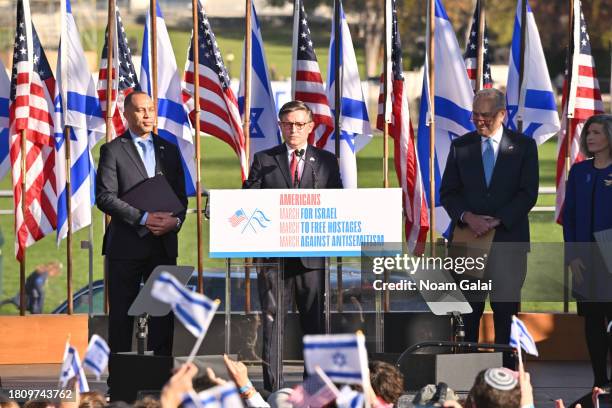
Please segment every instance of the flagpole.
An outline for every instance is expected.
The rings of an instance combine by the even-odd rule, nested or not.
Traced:
[[[393,23],[388,18],[389,6],[388,1],[386,0],[385,3],[384,17],[385,37],[384,52],[383,75],[383,144],[383,188],[389,188],[388,171],[388,128],[389,120],[388,122],[389,108],[388,104],[389,82],[389,72],[388,62],[390,57],[389,52],[389,38],[388,34],[390,29],[389,25]]]
[[[569,108],[570,107],[569,100],[571,92],[571,87],[573,62],[574,36],[574,0],[569,0],[568,48],[567,57],[567,73],[566,90],[567,94],[566,99],[566,110],[565,141],[565,163],[564,182],[567,183],[571,162],[571,144],[572,131],[571,126],[573,115]],[[564,313],[569,312],[569,265],[565,265],[563,277],[564,281],[563,306]]]
[[[339,163],[341,159],[340,148],[340,143],[341,127],[340,123],[341,113],[341,80],[340,57],[342,36],[341,33],[341,0],[334,0],[334,20],[333,24],[334,30],[334,79],[334,121],[335,143],[335,155]],[[338,313],[343,311],[343,300],[341,294],[343,293],[342,276],[342,257],[337,257],[337,309]],[[330,333],[329,327],[326,327],[326,332]]]
[[[151,82],[152,82],[151,87],[152,96],[155,113],[155,119],[153,128],[153,132],[157,135],[158,127],[158,95],[157,88],[158,84],[157,79],[158,75],[157,68],[157,29],[156,14],[157,4],[156,0],[150,0],[150,10],[151,32],[149,38],[151,46],[151,73],[152,77]]]
[[[22,216],[25,217],[26,207],[26,190],[27,186],[26,179],[26,156],[27,152],[26,145],[26,137],[25,130],[22,129],[20,137],[21,139],[21,170],[21,206]],[[25,316],[26,306],[25,284],[26,262],[26,244],[24,241],[22,249],[22,256],[20,262],[20,290],[19,294],[20,298],[20,315]],[[18,243],[20,239],[17,237]]]
[[[485,18],[485,9],[484,4],[485,0],[477,0],[477,4],[476,6],[478,9],[479,22],[477,40],[477,69],[475,85],[475,90],[478,91],[482,89],[484,85],[483,82],[484,60],[484,40]]]
[[[389,59],[391,56],[389,52],[390,42],[389,34],[391,27],[392,21],[390,21],[388,13],[391,13],[389,1],[385,1],[384,19],[385,33],[384,55],[383,72],[383,107],[383,188],[389,188],[388,169],[389,152],[388,151],[389,128],[390,112],[391,107],[389,106],[388,101],[390,76],[389,67]],[[389,312],[390,304],[389,290],[385,288],[383,302],[383,308],[384,312]],[[389,281],[389,274],[387,270],[385,270],[384,279],[385,283]]]
[[[197,252],[198,278],[197,287],[199,293],[204,294],[203,281],[203,245],[202,234],[203,236],[202,225],[203,221],[202,214],[202,205],[201,166],[201,148],[200,125],[200,112],[199,79],[199,28],[198,5],[198,0],[192,0],[193,34],[192,42],[194,83],[194,116],[195,138],[196,191],[196,210],[197,226]]]
[[[247,163],[250,162],[250,121],[251,99],[251,82],[252,60],[252,0],[246,0],[245,20],[245,55],[244,90],[244,109],[243,130],[245,141],[245,152]]]
[[[429,112],[430,116],[429,125],[429,138],[430,144],[429,149],[430,153],[429,158],[430,206],[430,229],[429,231],[431,256],[435,256],[435,215],[436,199],[435,168],[435,76],[434,58],[435,46],[434,38],[435,32],[435,0],[429,0],[428,19],[428,62],[428,72],[423,74],[428,75]]]
[[[114,70],[113,57],[116,23],[115,0],[108,0],[107,43],[107,71],[106,98],[106,134],[106,144],[112,140],[112,134],[113,126],[112,119],[114,107],[112,99],[112,95],[114,78]],[[108,278],[108,268],[107,259],[105,256],[104,261],[104,310],[105,314],[109,313]],[[105,228],[110,222],[110,216],[105,213]]]
[[[72,194],[71,189],[71,154],[70,150],[71,146],[70,133],[70,126],[65,126],[64,131],[65,157],[66,161],[65,165],[66,177],[65,187],[66,193],[67,227],[66,255],[67,259],[67,314],[71,315],[73,311],[72,280],[72,254],[72,207],[71,198]]]
[[[245,142],[245,154],[247,162],[247,178],[250,167],[250,121],[251,99],[251,84],[252,62],[252,0],[246,0],[245,5],[245,33],[244,90],[244,108],[243,131]],[[251,289],[250,274],[250,267],[246,266],[245,269],[245,313],[250,313],[251,309],[250,298]],[[252,264],[252,259],[246,258],[244,264]]]
[[[524,74],[524,69],[525,63],[524,59],[525,53],[526,36],[527,30],[526,31],[527,23],[526,19],[527,17],[527,0],[522,0],[521,7],[521,32],[519,56],[519,69],[518,92],[517,122],[517,129],[520,134],[523,130],[523,116],[522,118],[523,108],[520,106],[523,106],[525,102],[522,93]]]

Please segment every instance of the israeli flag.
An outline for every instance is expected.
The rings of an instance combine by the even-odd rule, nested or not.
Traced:
[[[210,388],[197,394],[194,392],[186,393],[182,401],[182,406],[186,408],[199,408],[203,407],[210,408],[231,408],[244,406],[235,384],[231,381],[224,384]]]
[[[97,379],[99,380],[101,375],[107,367],[110,353],[110,349],[105,340],[98,335],[94,334],[91,338],[83,361],[83,366],[95,374]]]
[[[157,56],[157,89],[158,107],[157,130],[160,137],[177,146],[179,150],[185,176],[185,185],[187,196],[195,195],[196,172],[195,165],[195,148],[193,140],[193,135],[188,116],[182,102],[181,89],[181,83],[175,57],[163,16],[159,4],[156,2]],[[152,85],[152,64],[150,31],[151,33],[150,11],[147,11],[143,39],[140,84],[142,90],[152,96],[153,92]]]
[[[66,189],[66,136],[64,130],[65,126],[70,126],[70,163],[72,226],[73,232],[91,224],[91,208],[95,201],[95,166],[91,152],[92,147],[103,137],[105,130],[105,124],[96,89],[96,84],[92,75],[87,69],[87,61],[80,42],[80,38],[71,9],[70,0],[61,0],[61,34],[56,77],[57,83],[55,99],[55,115],[54,119],[56,158],[55,167],[58,196],[57,211],[57,244],[68,235],[68,193]]]
[[[522,119],[522,133],[535,139],[537,145],[541,144],[554,135],[560,130],[560,123],[554,94],[538,31],[533,13],[527,1],[527,23],[524,56],[524,71],[522,87],[519,91],[520,45],[521,41],[521,10],[522,0],[518,0],[517,5],[512,42],[511,46],[506,96],[507,100],[507,114],[506,125],[513,130],[518,130],[518,120]]]
[[[345,385],[340,391],[340,393],[336,400],[336,406],[339,408],[360,408],[364,407],[365,401],[364,394],[354,390],[349,387]]]
[[[368,364],[367,353],[365,345],[365,337],[361,334],[335,334],[333,335],[307,335],[303,337],[304,349],[304,358],[306,371],[310,375],[314,375],[316,367],[319,366],[323,371],[333,382],[353,384],[362,384],[364,380],[368,377]]]
[[[81,365],[78,351],[67,342],[59,379],[59,387],[63,389],[67,387],[69,381],[76,376],[78,381],[79,393],[88,392],[89,388],[86,376]]]
[[[338,36],[335,30],[332,18],[332,32],[329,51],[329,57],[327,90],[331,111],[335,112],[335,80],[341,80],[340,155],[340,170],[344,188],[357,188],[357,173],[356,154],[372,140],[372,132],[369,120],[366,101],[363,94],[352,40],[347,21],[340,3],[341,21],[341,29]],[[335,153],[335,142],[337,131],[328,140],[324,149]],[[340,62],[335,61],[335,42],[338,38],[340,45]],[[340,79],[335,78],[336,66],[339,62],[340,66]]]
[[[419,120],[417,143],[417,151],[421,169],[424,189],[429,208],[431,208],[430,177],[434,177],[435,183],[435,204],[436,230],[444,236],[448,236],[450,225],[450,217],[439,201],[439,188],[452,141],[456,138],[475,130],[471,117],[473,98],[474,93],[468,76],[463,58],[452,25],[441,1],[435,0],[435,26],[434,51],[435,61],[434,65],[435,73],[435,93],[432,99],[429,94],[428,57],[426,56]],[[430,105],[433,101],[435,110],[435,135],[434,174],[430,175],[430,130],[431,122]]]
[[[532,336],[527,329],[524,323],[519,319],[515,316],[512,317],[510,340],[509,345],[517,349],[523,348],[527,353],[535,356],[539,356],[537,349],[536,344]]]
[[[162,272],[154,283],[150,294],[155,298],[171,305],[176,317],[183,323],[186,329],[196,337],[200,337],[205,335],[210,324],[218,307],[218,302],[213,301],[202,294],[190,291],[186,288],[173,276],[167,272]]]
[[[7,74],[4,64],[0,61],[0,179],[4,178],[11,166],[9,150],[10,143],[9,138],[9,115],[10,93],[10,80]]]
[[[278,124],[277,108],[268,73],[268,68],[264,51],[260,25],[253,1],[252,5],[251,20],[252,31],[251,36],[252,41],[251,72],[251,98],[249,134],[250,147],[249,154],[249,163],[251,163],[255,153],[275,146],[283,142]],[[244,102],[245,86],[244,82],[245,60],[243,51],[243,65],[241,69],[241,76],[238,94],[238,102],[241,115],[244,121]]]

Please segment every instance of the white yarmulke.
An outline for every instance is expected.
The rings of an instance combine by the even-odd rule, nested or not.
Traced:
[[[484,378],[485,382],[490,386],[495,389],[503,391],[509,391],[513,389],[518,385],[518,381],[512,371],[506,368],[490,368],[485,371]]]

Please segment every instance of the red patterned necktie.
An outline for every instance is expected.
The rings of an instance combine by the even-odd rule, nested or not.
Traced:
[[[293,187],[296,187],[298,181],[296,175],[297,170],[298,162],[295,150],[294,150],[291,157],[290,170],[291,178]]]

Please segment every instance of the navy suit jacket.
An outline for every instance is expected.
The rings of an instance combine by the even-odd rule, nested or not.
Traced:
[[[173,258],[177,257],[178,249],[177,231],[172,231],[160,237],[156,237],[140,224],[143,212],[120,199],[127,191],[148,178],[145,166],[134,144],[129,131],[109,143],[102,145],[96,179],[96,202],[99,209],[112,217],[104,237],[102,254],[115,259],[143,259],[149,257],[156,246],[153,241],[161,239],[167,256]],[[183,168],[177,147],[153,134],[156,162],[155,174],[163,174],[184,206],[187,207]],[[182,211],[177,217],[184,221],[186,211]]]
[[[255,153],[248,179],[243,183],[243,189],[280,189],[293,188],[289,168],[287,147],[284,143],[270,149]],[[298,188],[303,189],[311,189],[342,188],[338,163],[336,157],[331,153],[309,145],[304,156],[304,166]],[[324,267],[324,258],[316,257],[304,257],[300,259],[304,267],[311,269],[320,269]]]
[[[521,134],[504,129],[490,185],[486,187],[482,157],[481,136],[474,131],[454,140],[451,145],[440,189],[440,200],[451,218],[453,230],[459,223],[461,215],[467,211],[477,214],[495,217],[501,220],[501,224],[497,227],[494,240],[498,242],[530,242],[528,213],[537,201],[539,184],[539,173],[537,147],[534,140]]]

